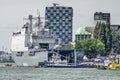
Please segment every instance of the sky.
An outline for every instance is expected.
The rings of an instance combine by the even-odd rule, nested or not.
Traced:
[[[73,40],[74,42],[74,37],[76,30],[80,27],[90,26],[94,26],[94,13],[96,12],[100,12],[111,13],[111,24],[120,24],[120,0],[0,0],[0,50],[3,50],[10,51],[11,47],[12,32],[14,32],[18,31],[22,27],[24,23],[23,18],[29,17],[27,16],[30,14],[34,15],[32,16],[37,16],[37,11],[38,9],[40,13],[44,18],[45,14],[45,7],[48,6],[52,6],[52,3],[57,3],[62,6],[71,7],[73,7]]]

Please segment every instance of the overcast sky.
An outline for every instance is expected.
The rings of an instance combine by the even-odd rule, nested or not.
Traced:
[[[93,21],[94,12],[107,12],[111,13],[111,23],[114,24],[120,24],[120,0],[0,0],[0,50],[5,50],[9,51],[11,47],[11,42],[12,32],[18,31],[22,26],[23,24],[23,19],[24,17],[28,17],[29,14],[32,14],[33,16],[37,16],[37,10],[39,10],[41,14],[41,16],[44,16],[44,10],[46,6],[52,6],[52,3],[57,3],[61,5],[62,6],[73,7],[74,14],[73,17],[74,21],[73,26],[73,38],[75,33],[75,32],[79,27],[92,26],[94,25],[94,19]]]

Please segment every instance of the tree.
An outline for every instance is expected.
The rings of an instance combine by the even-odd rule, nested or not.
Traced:
[[[84,51],[85,55],[89,58],[94,58],[99,54],[103,55],[104,51],[104,45],[100,40],[92,39],[85,39],[87,40],[77,41],[76,42],[76,46],[75,44],[76,49],[78,49]]]
[[[106,24],[106,40],[107,38],[106,42],[107,41],[105,45],[106,45],[105,50],[106,48],[106,53],[108,53],[109,55],[109,53],[112,49],[112,31],[110,27],[110,24]]]
[[[116,31],[118,32],[113,32],[113,46],[114,52],[120,54],[120,30]]]
[[[73,49],[75,47],[71,44],[66,44],[66,46],[65,44],[63,48],[66,49]]]
[[[108,55],[110,52],[112,48],[112,32],[110,28],[110,24],[107,24],[99,22],[99,23],[96,24],[94,31],[94,38],[97,39],[101,40],[105,45],[105,55]]]
[[[94,30],[94,35],[93,35],[95,39],[98,39],[99,35],[98,37],[100,26],[101,26],[101,22],[97,22],[97,23]]]

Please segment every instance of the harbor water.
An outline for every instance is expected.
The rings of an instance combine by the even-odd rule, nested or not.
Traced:
[[[95,68],[41,68],[25,67],[0,67],[0,80],[120,80],[120,70],[99,70]]]

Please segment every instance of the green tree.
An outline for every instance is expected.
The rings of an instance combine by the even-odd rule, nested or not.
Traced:
[[[113,32],[113,46],[114,52],[120,54],[120,28],[117,32]]]
[[[94,58],[99,54],[103,54],[104,52],[104,45],[100,40],[92,39],[85,39],[87,40],[77,41],[76,42],[76,46],[75,44],[76,49],[78,49],[84,51],[86,56],[89,58]]]
[[[63,48],[66,49],[73,49],[75,47],[71,44],[66,44],[66,46],[65,44]]]
[[[99,35],[98,37],[100,26],[101,26],[101,22],[97,22],[97,23],[94,30],[94,35],[93,35],[95,39],[98,39]]]
[[[106,47],[105,47],[107,55],[108,54],[109,54],[112,48],[112,31],[110,27],[110,24],[106,24],[106,37],[107,41],[106,39],[107,42],[105,43]]]
[[[112,48],[112,32],[110,28],[110,24],[107,24],[99,22],[99,23],[96,24],[94,31],[94,38],[97,39],[101,40],[105,45],[105,55],[108,55],[110,52]],[[97,28],[96,29],[96,27],[97,27]]]

